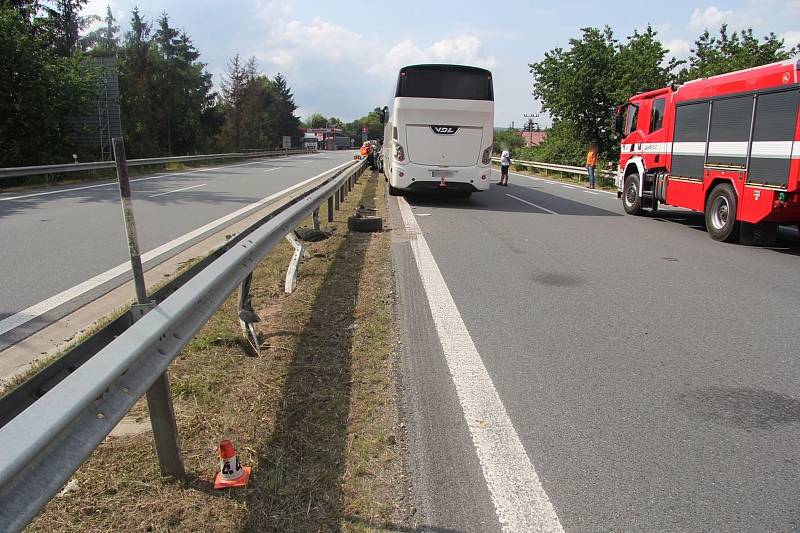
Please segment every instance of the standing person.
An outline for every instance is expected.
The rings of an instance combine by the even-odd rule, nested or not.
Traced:
[[[586,165],[589,182],[588,188],[595,189],[595,171],[597,160],[597,146],[595,143],[591,143],[587,152]]]
[[[508,150],[503,150],[501,154],[501,176],[500,180],[499,185],[504,186],[508,186],[508,180],[509,168],[511,163],[511,159],[510,154]]]

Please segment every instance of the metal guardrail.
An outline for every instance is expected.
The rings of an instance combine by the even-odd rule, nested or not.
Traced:
[[[332,170],[331,175],[322,177],[324,182],[301,197],[240,240],[105,346],[26,409],[0,428],[0,447],[4,452],[0,458],[0,530],[19,531],[43,508],[153,383],[165,372],[174,358],[233,292],[239,286],[247,289],[254,269],[273,247],[310,215],[317,221],[320,206],[327,200],[329,220],[365,165],[363,160]]]
[[[589,175],[586,167],[553,164],[549,163],[529,161],[512,160],[512,165],[517,165],[541,169],[549,171],[558,172],[569,174],[575,174],[580,177]],[[595,173],[598,178],[613,179],[616,173],[616,172],[609,170],[596,170]],[[493,161],[499,163],[500,158],[492,158]]]
[[[289,150],[284,149],[270,151],[200,155],[139,159],[132,159],[127,161],[127,167],[155,165],[182,162],[189,162],[220,159],[243,158],[272,157],[317,152],[308,149]],[[101,169],[115,169],[115,161],[105,161],[20,167],[12,167],[0,168],[0,178],[67,173]]]

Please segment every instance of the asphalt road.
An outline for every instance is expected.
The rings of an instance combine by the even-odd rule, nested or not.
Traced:
[[[465,201],[409,197],[410,213],[427,245],[422,248],[392,201],[393,259],[397,289],[404,414],[408,424],[413,500],[418,509],[414,525],[436,531],[487,531],[525,529],[512,508],[530,509],[540,528],[573,531],[783,531],[800,529],[800,360],[797,345],[800,305],[800,238],[795,230],[782,230],[776,247],[758,248],[712,242],[704,230],[702,215],[678,209],[662,209],[657,217],[627,217],[614,195],[511,174],[510,186],[492,188]],[[517,438],[530,461],[504,458],[504,449],[486,454],[485,432],[502,426],[504,415],[513,427],[500,444],[510,449]],[[493,388],[503,406],[479,420],[470,412],[476,398],[492,398]],[[456,309],[443,326],[434,313],[450,295]],[[541,491],[511,481],[530,466]],[[458,361],[473,345],[482,365]],[[447,339],[462,320],[468,339]],[[436,267],[417,257],[428,247]],[[558,517],[547,523],[547,503]],[[444,289],[435,286],[437,266]],[[490,381],[480,380],[482,366]]]
[[[41,326],[129,279],[130,273],[112,273],[94,288],[75,297],[65,297],[66,301],[14,331],[7,330],[17,322],[10,320],[15,317],[29,318],[22,313],[39,303],[46,301],[128,261],[128,256],[117,182],[109,181],[87,185],[76,185],[0,195],[0,286],[0,341],[21,336],[23,330]],[[350,150],[243,162],[197,170],[134,177],[131,181],[134,210],[142,255],[191,232],[352,159]],[[197,242],[204,235],[197,235],[151,261],[146,267]],[[242,218],[243,214],[225,222],[222,227]]]

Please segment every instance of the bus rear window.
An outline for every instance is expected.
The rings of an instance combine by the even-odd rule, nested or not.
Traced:
[[[481,69],[471,69],[455,67],[447,67],[422,66],[402,69],[399,76],[396,97],[411,97],[480,100],[493,101],[493,89],[491,76],[489,72]]]

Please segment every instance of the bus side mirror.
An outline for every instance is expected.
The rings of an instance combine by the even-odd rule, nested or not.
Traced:
[[[386,106],[380,110],[380,123],[385,124],[387,116],[388,108]]]

